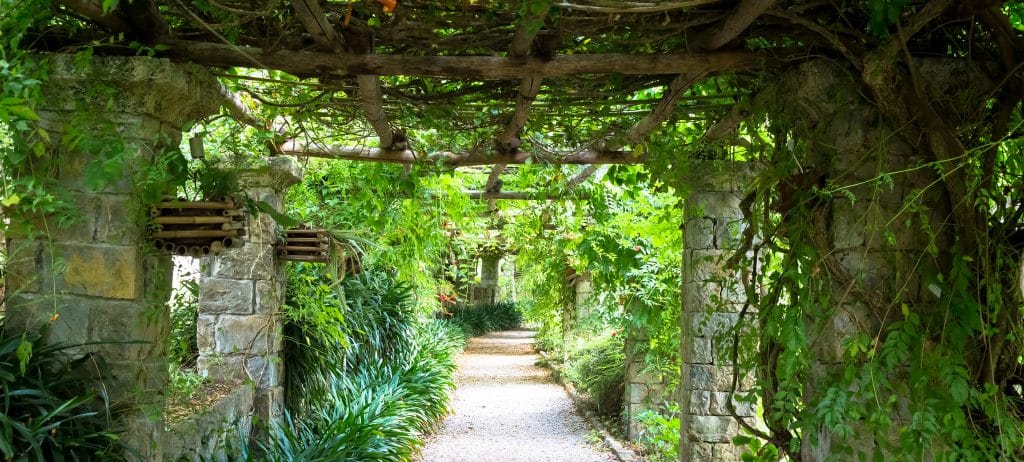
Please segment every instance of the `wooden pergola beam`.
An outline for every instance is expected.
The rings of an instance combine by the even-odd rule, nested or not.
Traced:
[[[581,74],[609,74],[644,75],[708,73],[756,68],[761,65],[764,56],[751,52],[741,51],[637,55],[623,54],[595,54],[561,55],[548,60],[530,57],[458,56],[419,56],[317,52],[284,50],[267,52],[258,48],[191,41],[180,41],[169,44],[168,55],[177,59],[214,67],[229,67],[260,68],[284,71],[301,76],[331,74],[354,75],[366,74],[383,75],[411,75],[474,79],[487,79],[573,76]]]
[[[356,77],[359,90],[359,100],[364,112],[365,117],[378,135],[380,148],[404,148],[404,145],[396,146],[396,136],[383,106],[383,98],[379,79],[376,75],[361,74]],[[323,13],[318,0],[291,0],[292,7],[303,26],[320,48],[326,51],[338,52],[344,48],[343,37],[336,32],[330,22]]]
[[[501,192],[479,191],[474,190],[465,192],[470,199],[479,200],[558,200],[564,197],[560,195],[551,195],[541,192]]]
[[[520,152],[515,154],[493,153],[465,153],[439,152],[419,155],[410,150],[394,150],[353,146],[306,145],[295,141],[290,141],[281,146],[281,153],[302,157],[314,157],[388,163],[411,164],[424,161],[429,162],[437,162],[450,167],[489,165],[498,163],[507,164],[525,164],[531,156],[536,163],[545,162],[551,164],[636,164],[643,163],[644,158],[627,151],[608,151],[582,150],[559,156],[543,156]]]

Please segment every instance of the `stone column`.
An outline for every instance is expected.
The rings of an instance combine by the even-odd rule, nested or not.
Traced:
[[[860,91],[860,82],[852,79],[847,69],[823,60],[808,62],[794,69],[790,78],[780,80],[778,93],[788,97],[779,104],[791,112],[777,115],[793,121],[807,148],[802,161],[805,168],[828,179],[831,190],[844,191],[828,200],[799,202],[794,209],[806,215],[820,217],[823,261],[821,278],[829,278],[830,304],[803,314],[809,344],[811,369],[805,382],[803,401],[813,408],[831,388],[848,389],[835,379],[847,368],[845,342],[861,334],[883,341],[889,323],[904,319],[900,309],[914,312],[925,319],[924,323],[944,323],[936,295],[926,286],[926,276],[947,273],[952,245],[950,203],[933,168],[913,168],[928,161],[926,154],[914,149],[899,133],[901,127],[888,127],[876,107],[866,101]],[[866,457],[876,452],[888,457],[875,439],[889,437],[892,443],[898,441],[897,429],[887,436],[873,434],[860,422],[851,419],[852,438],[842,439],[823,425],[804,433],[801,453],[804,461],[825,461],[838,457]],[[972,75],[964,64],[939,60],[922,60],[918,63],[929,84],[939,94],[954,96],[970,86],[955,83]],[[894,430],[911,423],[907,405],[889,408]],[[892,396],[872,396],[865,405],[870,410],[878,403],[906,401],[908,397],[895,391]],[[885,183],[878,181],[882,174],[889,178]],[[925,251],[931,245],[935,254]]]
[[[147,204],[141,203],[140,184],[147,184],[156,194],[166,186],[141,180],[158,165],[152,162],[157,155],[177,148],[183,124],[216,111],[215,80],[197,69],[174,65],[166,60],[148,58],[96,57],[83,61],[67,54],[43,57],[50,65],[49,79],[43,84],[39,126],[47,131],[54,144],[63,139],[76,139],[75,144],[54,146],[39,161],[52,163],[51,170],[33,173],[57,179],[53,187],[65,189],[80,217],[66,228],[62,223],[67,217],[14,210],[9,217],[6,317],[9,331],[45,329],[47,342],[79,345],[68,352],[73,358],[95,353],[103,358],[104,370],[104,388],[123,421],[122,442],[143,460],[160,460],[167,375],[166,353],[169,319],[166,305],[172,272],[170,257],[156,254],[145,237]],[[100,167],[124,169],[112,184],[96,184],[88,178]]]
[[[198,369],[213,379],[230,379],[252,381],[255,385],[255,415],[265,421],[279,419],[283,413],[283,364],[281,355],[283,336],[282,309],[284,302],[286,276],[274,248],[281,231],[269,214],[250,217],[244,244],[241,248],[230,249],[215,257],[206,257],[200,287],[197,329],[197,341],[199,350]],[[253,200],[261,200],[278,210],[283,210],[283,200],[288,187],[300,181],[301,173],[295,160],[289,157],[272,157],[263,167],[242,172],[241,181],[246,194]]]
[[[497,254],[486,254],[481,256],[480,283],[473,288],[472,299],[473,303],[496,303],[498,295],[498,285],[501,256]]]
[[[649,341],[645,334],[636,329],[627,333],[625,341],[625,362],[624,419],[626,424],[627,438],[631,441],[636,441],[640,435],[642,428],[636,418],[639,413],[648,410],[659,409],[665,399],[665,392],[667,384],[659,374],[643,371],[647,366],[645,359],[646,345]]]
[[[733,367],[730,338],[727,334],[738,322],[745,298],[738,275],[725,271],[725,261],[735,252],[744,226],[740,203],[743,187],[749,177],[746,166],[734,164],[722,165],[694,164],[700,175],[693,175],[690,182],[693,189],[684,203],[684,241],[681,330],[682,370],[680,388],[681,426],[680,461],[738,461],[740,452],[730,441],[740,432],[740,426],[727,405],[731,399],[738,416],[752,424],[756,423],[754,407],[738,402],[732,394]],[[740,380],[738,392],[742,393],[750,381]]]

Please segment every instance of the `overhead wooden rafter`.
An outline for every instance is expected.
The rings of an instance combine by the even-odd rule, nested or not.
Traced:
[[[526,77],[521,80],[516,97],[515,108],[497,143],[497,149],[501,152],[507,154],[516,154],[521,143],[521,133],[528,119],[530,107],[538,95],[542,81],[542,77]],[[525,3],[521,1],[519,6],[526,11],[518,23],[508,53],[508,57],[521,58],[528,56],[531,45],[540,29],[538,23],[542,25],[547,14],[548,2]],[[501,163],[496,163],[485,184],[484,190],[490,192],[497,192],[501,190],[502,184],[499,179],[507,164]],[[495,204],[492,199],[488,204],[489,209],[494,210]]]
[[[400,149],[406,146],[404,137],[395,133],[383,106],[383,100],[379,78],[375,75],[361,74],[356,76],[359,93],[359,98],[366,118],[378,136],[379,140],[379,147],[387,149],[396,148]],[[319,0],[290,0],[296,15],[306,30],[322,50],[336,53],[345,49],[344,41],[324,14],[320,6]],[[366,53],[372,53],[373,49],[367,49]]]
[[[404,164],[411,164],[419,162],[434,162],[450,167],[489,165],[497,163],[510,164],[540,163],[559,164],[638,164],[643,162],[644,158],[627,151],[593,150],[580,150],[556,156],[521,152],[511,155],[498,152],[468,153],[438,152],[426,154],[418,154],[410,150],[389,150],[376,148],[312,144],[290,141],[281,146],[281,153],[303,157],[314,157],[334,159],[342,159]]]
[[[754,52],[738,51],[699,53],[674,53],[642,55],[611,53],[576,55],[562,55],[547,59],[528,57],[521,58],[492,56],[428,56],[338,53],[329,53],[309,51],[266,51],[251,47],[191,41],[180,41],[168,46],[167,54],[174,57],[213,67],[254,67],[283,71],[301,76],[374,74],[379,75],[432,76],[462,79],[488,79],[540,77],[561,77],[591,74],[655,75],[746,70],[761,66],[768,57]]]

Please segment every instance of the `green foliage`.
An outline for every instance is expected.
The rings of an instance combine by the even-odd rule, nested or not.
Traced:
[[[641,412],[635,417],[641,426],[638,442],[643,449],[644,460],[650,462],[677,462],[679,457],[679,448],[681,436],[680,429],[679,409],[678,405],[672,405],[663,411],[647,410]]]
[[[415,319],[413,293],[408,285],[395,280],[394,274],[365,268],[359,276],[338,281],[320,265],[299,265],[289,267],[289,286],[285,316],[285,358],[287,362],[286,397],[290,413],[286,420],[270,429],[270,443],[261,446],[262,460],[279,461],[306,460],[310,461],[361,460],[406,461],[421,444],[421,433],[446,414],[454,380],[454,357],[461,349],[464,339],[461,329],[445,321],[419,322]]]
[[[102,363],[90,355],[70,362],[66,356],[70,347],[43,344],[39,335],[8,336],[0,324],[0,422],[0,454],[6,460],[50,462],[68,460],[121,460],[122,449],[118,445],[116,435],[108,430],[110,422],[105,406],[98,402],[96,394],[84,391],[94,389],[94,384],[81,375],[81,369]]]
[[[366,365],[389,364],[407,355],[412,345],[410,341],[415,321],[413,314],[414,300],[409,286],[394,280],[391,274],[368,269],[358,276],[336,281],[322,266],[298,264],[289,267],[289,280],[285,313],[285,360],[289,366],[286,372],[289,408],[296,412],[309,407],[331,393],[331,386],[337,377],[358,372]]]
[[[622,411],[625,380],[625,360],[624,343],[620,335],[606,334],[590,340],[568,353],[565,372],[568,380],[589,397],[595,406],[598,413],[607,416],[616,416]]]
[[[171,328],[169,337],[168,358],[170,364],[177,367],[191,368],[195,366],[198,355],[197,334],[198,302],[198,281],[194,279],[183,279],[181,290],[174,292],[170,304],[170,314]]]
[[[509,301],[490,304],[480,304],[469,306],[457,305],[449,309],[451,322],[464,330],[468,336],[477,336],[488,332],[512,329],[519,327],[522,323],[522,315],[517,304]]]

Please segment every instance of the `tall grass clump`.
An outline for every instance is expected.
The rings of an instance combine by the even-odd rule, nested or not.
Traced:
[[[523,319],[522,313],[516,302],[505,301],[503,302],[469,305],[457,305],[449,309],[451,322],[461,327],[468,336],[475,336],[494,331],[512,329],[521,326]]]
[[[415,317],[413,292],[409,286],[396,282],[389,272],[368,270],[357,276],[337,282],[312,265],[298,265],[290,269],[285,331],[287,418],[269,428],[270,439],[254,453],[236,454],[237,460],[302,461],[408,461],[422,443],[421,435],[446,414],[454,384],[455,357],[465,341],[461,330],[444,321],[419,322]]]
[[[621,337],[606,334],[594,338],[582,344],[568,353],[566,360],[565,376],[577,389],[586,394],[598,413],[604,416],[614,416],[622,411],[625,377],[625,360],[624,343]]]
[[[110,428],[112,420],[95,394],[86,391],[97,387],[83,375],[83,369],[103,362],[89,355],[73,360],[68,359],[69,346],[42,343],[40,334],[8,335],[0,320],[0,460],[13,461],[124,460],[116,434]]]

